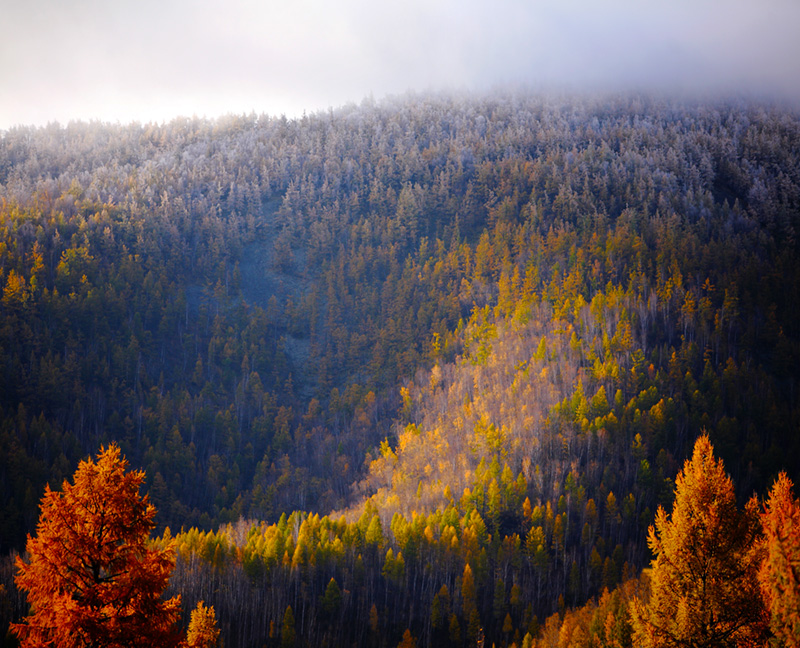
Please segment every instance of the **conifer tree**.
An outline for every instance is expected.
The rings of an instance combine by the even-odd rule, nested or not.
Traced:
[[[187,642],[188,648],[211,648],[216,645],[221,631],[217,628],[215,611],[213,606],[207,608],[201,600],[191,614],[187,637]]]
[[[322,599],[322,609],[328,619],[332,620],[339,611],[342,601],[342,596],[341,589],[333,576],[326,587],[325,593]]]
[[[149,546],[148,540],[156,511],[147,498],[138,494],[145,475],[140,471],[126,472],[128,464],[115,444],[99,452],[96,462],[90,459],[81,462],[71,483],[65,480],[61,492],[45,488],[36,537],[28,536],[27,548],[29,563],[17,558],[17,585],[27,591],[32,610],[22,623],[12,625],[23,646],[58,646],[66,648],[178,646],[181,642],[179,626],[180,596],[162,600],[174,562],[172,546],[162,549]]]
[[[715,460],[711,443],[705,434],[696,441],[691,460],[687,460],[676,480],[675,499],[671,516],[661,506],[649,531],[648,543],[655,557],[651,566],[649,600],[634,599],[631,609],[635,645],[648,647],[685,646],[708,648],[719,646],[761,646],[766,638],[766,616],[759,592],[757,575],[762,556],[760,529],[755,500],[751,500],[742,512],[737,508],[731,479],[727,477],[721,460]]]
[[[379,627],[379,619],[378,614],[377,607],[375,603],[373,603],[370,609],[369,618],[369,625],[371,633],[373,640],[377,639],[378,635]]]
[[[763,597],[770,614],[770,624],[772,632],[788,646],[800,646],[800,501],[794,497],[792,482],[785,473],[781,473],[772,488],[765,509],[761,517],[765,536],[766,552],[759,576]]]
[[[409,629],[405,629],[401,642],[398,644],[398,648],[416,648],[417,644],[416,640],[411,633]]]
[[[477,607],[476,588],[472,570],[469,563],[465,563],[461,587],[463,611],[463,615],[467,623],[467,637],[468,641],[472,642],[476,641],[480,628],[480,619]]]
[[[461,626],[458,618],[455,613],[451,613],[448,626],[449,637],[451,645],[459,645],[461,642]]]
[[[292,648],[295,644],[296,639],[295,620],[291,606],[287,606],[283,619],[281,633],[281,640],[280,644],[282,648]]]

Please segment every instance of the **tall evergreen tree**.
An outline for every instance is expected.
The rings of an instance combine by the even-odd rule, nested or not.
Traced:
[[[201,600],[191,614],[186,643],[187,648],[211,648],[217,645],[220,633],[219,627],[217,627],[215,611],[213,606],[207,607]]]
[[[751,500],[742,512],[737,508],[732,481],[726,474],[722,461],[714,458],[712,445],[705,433],[696,442],[691,460],[687,460],[676,480],[675,499],[671,516],[659,506],[654,525],[650,527],[648,543],[655,557],[651,565],[649,600],[634,599],[631,609],[635,645],[651,647],[684,646],[696,648],[710,648],[720,646],[762,646],[767,636],[767,616],[759,593],[757,576],[763,553],[756,500]]]
[[[295,620],[291,606],[287,606],[283,619],[281,633],[281,640],[280,644],[282,648],[292,648],[295,644],[296,639]]]
[[[27,591],[32,610],[22,623],[11,626],[25,646],[95,647],[180,646],[180,596],[162,600],[174,563],[173,548],[160,549],[149,546],[148,539],[156,512],[146,496],[139,496],[139,489],[145,477],[142,471],[127,472],[127,462],[115,444],[100,452],[96,462],[90,459],[81,462],[72,482],[64,481],[61,493],[46,489],[41,505],[41,514],[36,537],[28,537],[28,562],[18,559],[17,586]]]
[[[771,617],[771,628],[774,634],[788,646],[800,646],[800,501],[794,497],[792,482],[785,473],[781,473],[772,488],[762,517],[762,521],[766,543],[766,553],[759,576],[762,592]]]

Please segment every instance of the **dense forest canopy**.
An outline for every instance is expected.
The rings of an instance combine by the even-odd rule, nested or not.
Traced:
[[[133,466],[144,469],[160,528],[181,529],[175,586],[215,604],[227,646],[296,633],[297,642],[398,642],[407,627],[426,644],[474,642],[478,628],[499,645],[536,633],[536,619],[610,589],[648,563],[647,532],[658,505],[670,503],[677,470],[705,429],[736,484],[740,500],[767,490],[780,469],[799,482],[800,270],[800,117],[790,108],[744,100],[693,102],[641,96],[546,96],[510,93],[490,95],[410,95],[291,119],[255,115],[124,125],[84,123],[7,130],[0,143],[0,551],[20,550],[35,525],[44,484],[57,485],[101,445],[116,440]],[[361,624],[329,630],[348,614]]]

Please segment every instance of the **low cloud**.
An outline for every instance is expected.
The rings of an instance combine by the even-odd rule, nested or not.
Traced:
[[[75,118],[129,121],[164,120],[180,114],[214,115],[226,112],[298,113],[413,89],[464,88],[482,89],[505,83],[564,86],[576,89],[640,87],[665,90],[765,92],[800,100],[800,40],[796,36],[800,6],[795,0],[666,1],[512,0],[461,0],[387,2],[302,0],[291,2],[164,0],[104,1],[11,0],[6,11],[6,36],[0,45],[0,127]]]

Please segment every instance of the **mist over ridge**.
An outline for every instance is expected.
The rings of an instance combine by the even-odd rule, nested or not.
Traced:
[[[762,93],[797,101],[800,90],[800,53],[795,26],[800,23],[800,8],[789,0],[713,2],[665,1],[638,3],[626,0],[598,3],[583,0],[523,2],[516,0],[370,3],[354,0],[332,4],[315,0],[292,4],[236,0],[221,7],[213,1],[126,2],[11,0],[3,11],[9,34],[0,46],[0,89],[7,99],[0,106],[0,128],[77,119],[128,122],[166,121],[183,114],[213,117],[231,112],[297,116],[373,96],[381,97],[413,90],[456,88],[484,91],[499,83],[584,89]]]

